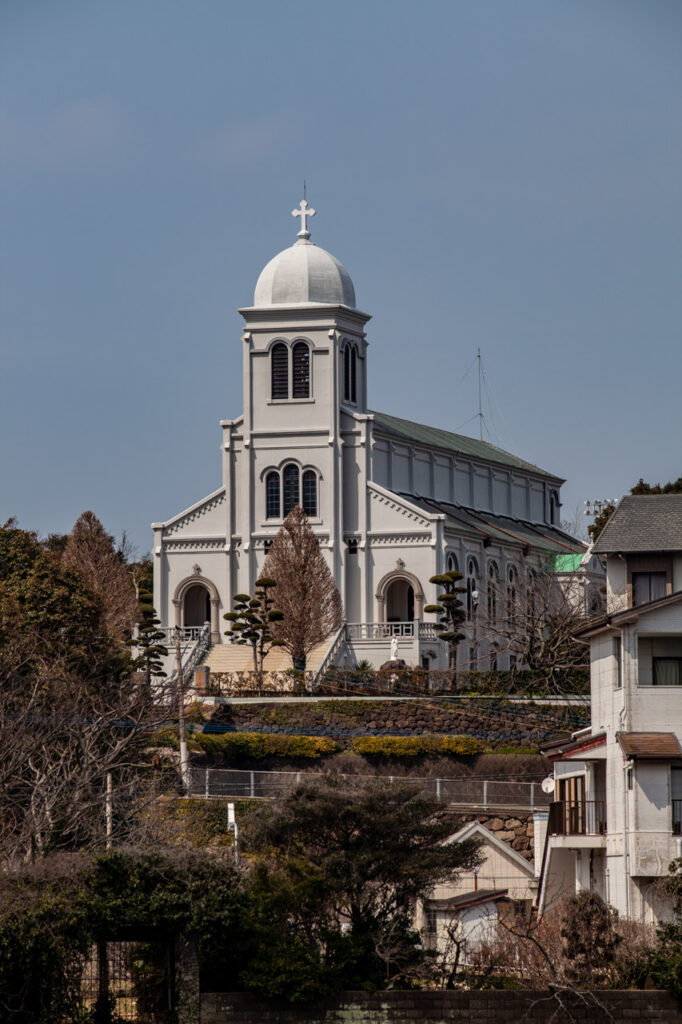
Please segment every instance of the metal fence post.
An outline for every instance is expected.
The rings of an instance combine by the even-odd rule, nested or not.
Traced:
[[[534,791],[535,793],[535,783],[531,781],[530,786],[530,804],[531,810],[535,811]]]
[[[255,797],[255,772],[251,770],[250,775],[250,797],[253,798]]]
[[[439,800],[441,799],[441,781],[438,777],[438,779],[436,779],[436,799]]]
[[[488,810],[488,799],[487,797],[488,781],[484,779],[483,784],[483,806],[484,810]]]
[[[205,797],[208,798],[210,794],[209,768],[207,767],[205,770]]]

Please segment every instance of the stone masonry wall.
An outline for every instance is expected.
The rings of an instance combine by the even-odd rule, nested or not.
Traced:
[[[445,1024],[450,1021],[465,1024],[603,1024],[682,1024],[682,1015],[677,1004],[667,993],[658,991],[619,991],[554,995],[545,991],[506,991],[439,992],[407,992],[393,991],[371,994],[356,992],[345,993],[336,998],[319,1002],[313,1007],[292,1007],[287,1004],[261,1001],[245,993],[227,994],[203,994],[200,1024]]]

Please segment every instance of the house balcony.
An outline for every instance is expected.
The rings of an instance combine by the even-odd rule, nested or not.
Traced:
[[[551,802],[549,810],[548,833],[555,840],[554,845],[568,847],[600,847],[605,845],[607,827],[604,801],[573,800]]]

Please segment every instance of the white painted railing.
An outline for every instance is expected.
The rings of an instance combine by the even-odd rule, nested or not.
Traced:
[[[336,657],[346,640],[347,630],[345,622],[339,629],[326,654],[312,678],[310,685],[311,692],[323,676],[324,672],[335,662]]]
[[[211,639],[211,630],[210,625],[207,621],[202,627],[187,627],[179,629],[181,644],[181,660],[183,680],[183,687],[187,687],[191,681],[191,675],[210,647]],[[173,629],[165,631],[170,634],[167,643],[168,649],[171,654],[176,641],[176,635]],[[177,682],[177,668],[167,678],[166,682],[170,684]]]
[[[548,809],[552,796],[543,792],[540,782],[519,782],[497,779],[465,778],[460,779],[399,777],[395,776],[371,777],[344,774],[350,786],[353,781],[387,781],[408,784],[424,795],[447,804],[486,810],[492,808],[527,811]],[[275,798],[291,787],[305,781],[324,778],[322,773],[283,771],[255,771],[197,767],[191,769],[190,794],[198,796],[232,798]]]
[[[434,623],[414,620],[416,621],[391,622],[348,623],[346,628],[349,640],[378,640],[391,639],[395,637],[414,638],[416,634],[420,639],[438,639],[439,633],[435,630]]]

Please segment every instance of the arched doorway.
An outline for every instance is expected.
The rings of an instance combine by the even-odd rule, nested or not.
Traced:
[[[211,621],[211,607],[210,594],[207,588],[201,584],[196,583],[187,588],[183,596],[183,626],[188,627],[197,627]]]
[[[415,597],[413,587],[409,581],[403,578],[397,578],[390,583],[386,591],[386,622],[412,622],[415,617]]]

